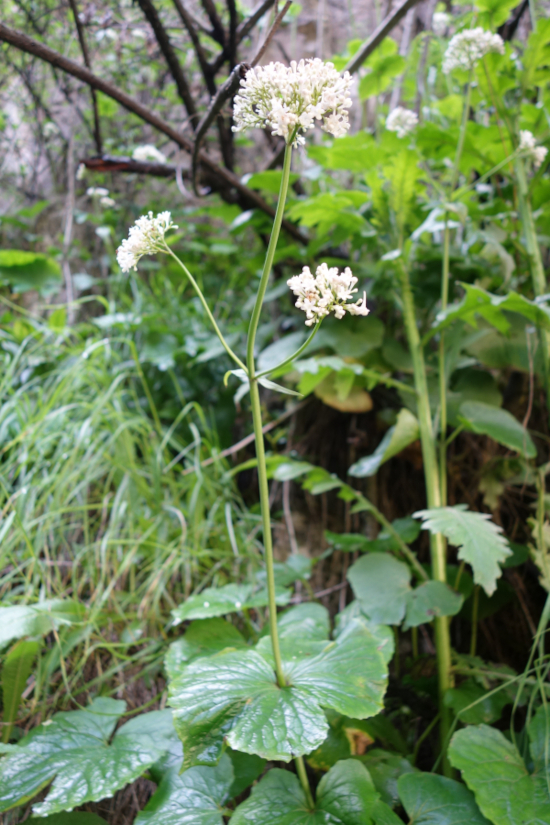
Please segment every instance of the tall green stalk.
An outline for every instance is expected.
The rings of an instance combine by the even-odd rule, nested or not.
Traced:
[[[531,207],[524,159],[518,156],[515,161],[515,166],[519,212],[525,238],[525,244],[531,272],[534,294],[538,297],[545,294],[548,290],[546,279],[536,232],[536,227]],[[539,333],[542,353],[544,382],[546,387],[548,416],[550,416],[550,329],[539,329]]]
[[[415,384],[417,395],[417,409],[424,468],[427,504],[429,508],[441,507],[441,493],[435,441],[431,415],[423,350],[417,326],[414,300],[408,270],[400,258],[401,293],[406,332],[412,359]],[[442,749],[446,748],[450,725],[450,710],[444,704],[445,693],[452,686],[451,667],[451,647],[448,621],[446,617],[435,617],[434,622],[438,672],[438,686],[440,718],[440,738]],[[440,534],[430,536],[432,578],[446,584],[446,546],[444,537]],[[451,768],[443,751],[443,770],[446,775],[450,775]]]

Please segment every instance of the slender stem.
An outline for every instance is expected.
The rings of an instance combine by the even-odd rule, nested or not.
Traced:
[[[254,427],[257,462],[258,479],[260,498],[267,579],[269,614],[269,622],[277,680],[280,687],[284,687],[286,683],[283,671],[279,643],[277,623],[277,612],[275,594],[275,582],[273,560],[273,552],[270,513],[269,493],[262,426],[261,406],[257,379],[251,379],[250,386],[251,407]]]
[[[194,289],[223,347],[227,353],[234,361],[241,368],[248,374],[248,371],[245,365],[232,350],[227,343],[212,313],[209,308],[205,298],[199,286],[187,268],[174,252],[170,248],[166,243],[165,245],[165,251],[177,262],[184,272]]]
[[[321,325],[322,321],[319,321],[315,326],[313,330],[300,348],[291,356],[276,366],[272,368],[264,370],[256,374],[256,379],[272,373],[274,373],[291,363],[305,351],[316,335]]]
[[[438,358],[439,366],[440,423],[439,430],[439,470],[441,490],[441,502],[444,507],[447,502],[447,443],[446,439],[447,427],[447,382],[445,358],[445,332],[441,329],[439,344]],[[441,295],[441,311],[445,311],[448,304],[449,282],[449,263],[450,231],[447,212],[445,218]]]
[[[462,115],[462,119],[460,128],[459,137],[455,159],[451,184],[451,194],[455,188],[458,181],[459,173],[459,166],[464,146],[467,124],[469,116],[471,97],[471,87],[472,79],[470,74],[470,78],[468,82]]]
[[[247,360],[251,380],[254,376],[254,352],[256,336],[264,298],[267,287],[282,223],[290,175],[292,151],[292,144],[286,144],[279,196],[275,217],[256,300],[249,327],[247,349]]]
[[[427,504],[429,508],[441,507],[441,496],[438,467],[436,453],[423,351],[417,326],[414,301],[408,272],[401,257],[397,262],[401,278],[403,310],[406,330],[413,366],[415,385],[417,392],[417,408],[424,468]],[[435,617],[434,623],[438,670],[438,684],[440,719],[440,738],[442,749],[446,747],[450,723],[450,710],[444,703],[445,692],[452,686],[450,637],[447,617]],[[446,583],[446,546],[442,534],[430,535],[430,547],[433,579]],[[443,770],[446,775],[451,775],[452,771],[446,755],[443,752]]]
[[[525,168],[525,162],[523,158],[517,157],[515,163],[515,169],[518,188],[518,200],[520,217],[525,237],[525,244],[531,272],[534,293],[538,297],[546,293],[547,286],[543,263],[537,238],[536,228],[531,207]],[[550,417],[550,330],[539,328],[539,335],[541,343],[544,381],[546,386],[548,414]]]
[[[315,806],[308,780],[303,757],[296,757],[294,761],[296,766],[298,776],[306,797],[307,803],[310,809],[313,810]]]

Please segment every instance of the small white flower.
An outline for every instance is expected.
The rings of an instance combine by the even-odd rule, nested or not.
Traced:
[[[543,162],[548,152],[547,148],[543,146],[537,146],[536,139],[534,135],[529,130],[522,130],[520,133],[520,138],[519,151],[524,152],[526,156],[532,160],[535,168],[538,168]]]
[[[480,27],[472,29],[467,29],[453,36],[444,55],[442,67],[443,72],[447,74],[455,69],[469,71],[473,69],[480,59],[490,52],[504,53],[504,42],[500,36],[484,30]]]
[[[55,123],[49,120],[43,127],[43,132],[45,137],[48,138],[59,133],[59,129]]]
[[[347,266],[341,274],[337,267],[329,268],[325,262],[317,268],[315,278],[308,267],[304,267],[301,274],[290,278],[287,283],[291,290],[298,299],[295,305],[306,313],[306,326],[313,326],[333,311],[337,319],[343,318],[345,314],[366,316],[369,312],[366,305],[366,293],[356,302],[348,303],[358,291],[355,287],[358,280]]]
[[[442,37],[445,35],[446,31],[449,26],[452,19],[451,15],[445,12],[435,12],[432,17],[432,28],[437,37]]]
[[[76,173],[76,180],[80,181],[84,179],[87,170],[85,164],[81,163],[79,163]]]
[[[117,251],[117,259],[122,271],[127,272],[133,269],[137,269],[137,264],[143,255],[155,253],[164,249],[164,236],[169,229],[178,227],[172,221],[170,212],[163,212],[154,217],[151,211],[147,215],[141,216],[130,229],[128,238],[123,241]]]
[[[386,128],[390,131],[395,132],[399,138],[403,138],[414,130],[418,123],[418,118],[415,112],[402,107],[397,107],[389,114],[386,123]]]
[[[86,192],[86,196],[93,198],[100,198],[109,196],[109,190],[105,188],[101,187],[89,187]]]
[[[271,128],[272,134],[282,136],[287,143],[303,144],[305,140],[302,133],[314,127],[316,121],[320,121],[323,129],[336,137],[344,135],[349,128],[348,110],[351,105],[350,91],[353,80],[348,71],[341,75],[332,64],[316,59],[292,61],[289,68],[278,62],[249,70],[241,83],[241,88],[234,100],[233,118],[234,122],[233,130],[237,132],[250,128]]]
[[[164,154],[157,149],[154,145],[146,144],[147,145],[142,145],[135,148],[132,154],[132,159],[143,162],[166,163],[166,158]]]
[[[102,196],[99,201],[100,205],[106,208],[115,206],[116,205],[116,201],[112,198],[107,196]]]

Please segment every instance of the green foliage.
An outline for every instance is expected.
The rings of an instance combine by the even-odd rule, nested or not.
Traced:
[[[37,290],[43,295],[51,294],[59,290],[61,279],[61,269],[54,259],[43,254],[19,250],[5,250],[0,250],[0,276],[4,282],[9,283],[15,293],[22,293],[31,290]]]
[[[432,774],[418,773],[408,773],[401,776],[398,781],[399,794],[404,807],[410,819],[419,825],[487,825],[487,821],[478,808],[473,794],[464,786],[452,779]]]
[[[508,544],[502,533],[502,528],[492,522],[488,514],[468,511],[465,505],[457,505],[453,507],[445,507],[419,511],[413,515],[422,519],[423,527],[433,533],[441,533],[446,536],[450,543],[458,547],[458,557],[471,565],[476,583],[481,585],[488,595],[492,595],[496,587],[496,582],[501,574],[500,564],[511,554]]]
[[[192,596],[184,603],[172,612],[175,619],[179,622],[190,619],[203,619],[221,616],[238,611],[265,606],[268,602],[267,590],[263,590],[255,593],[252,585],[240,585],[230,584],[220,588],[207,588],[199,595]],[[281,588],[277,594],[277,604],[282,605],[287,604],[291,595],[290,591]]]
[[[0,608],[0,645],[4,645],[13,639],[17,639],[27,636],[40,636],[48,634],[54,629],[80,622],[84,619],[86,611],[83,605],[70,599],[51,599],[42,601],[32,605],[19,605]]]
[[[481,811],[494,825],[517,825],[528,822],[544,822],[550,813],[550,800],[544,742],[548,740],[547,710],[544,706],[539,709],[528,727],[531,755],[534,766],[534,773],[529,772],[517,748],[499,731],[485,725],[469,727],[454,734],[448,752],[453,766],[460,770],[467,785],[472,790]]]
[[[375,638],[363,623],[351,623],[335,642],[305,640],[298,645],[299,630],[297,625],[293,635],[284,638],[282,652],[287,686],[279,688],[273,672],[270,648],[260,645],[257,651],[223,652],[215,656],[197,659],[184,666],[170,684],[170,703],[174,709],[174,724],[184,744],[185,765],[215,764],[219,758],[224,738],[234,749],[256,754],[268,759],[290,760],[293,756],[307,753],[320,745],[326,736],[327,726],[322,707],[332,708],[347,715],[363,718],[374,715],[380,710],[385,689],[386,665]]]
[[[2,705],[3,710],[2,719],[3,724],[2,733],[2,743],[8,743],[16,719],[22,694],[25,688],[40,646],[38,642],[32,641],[20,641],[9,651],[4,661],[1,673]]]
[[[404,408],[397,415],[396,424],[389,429],[373,454],[362,459],[350,467],[349,474],[360,478],[375,475],[379,467],[388,460],[399,453],[419,438],[418,420],[408,409]]]
[[[57,714],[50,720],[35,728],[15,745],[1,745],[1,750],[7,754],[0,762],[0,810],[5,811],[31,799],[53,780],[45,801],[34,805],[33,812],[42,816],[73,808],[88,801],[102,799],[136,779],[160,758],[170,745],[173,729],[169,711],[157,711],[130,720],[121,727],[110,741],[117,722],[126,709],[125,702],[104,698],[97,698],[84,710]]]
[[[535,458],[537,453],[536,448],[526,428],[513,416],[505,410],[499,409],[479,401],[467,401],[460,405],[459,412],[459,420],[471,431],[489,436],[499,443],[529,458]]]

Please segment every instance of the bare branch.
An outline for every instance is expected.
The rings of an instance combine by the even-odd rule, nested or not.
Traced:
[[[404,16],[419,0],[403,0],[403,2],[396,8],[394,12],[387,16],[365,42],[345,67],[344,71],[349,71],[352,75],[356,72],[368,57]]]
[[[91,63],[87,46],[83,27],[81,23],[76,3],[76,0],[69,0],[69,4],[71,8],[75,22],[78,37],[84,61],[87,68],[91,70]],[[98,154],[102,154],[102,142],[101,135],[99,114],[96,91],[93,87],[90,90],[91,95],[94,123],[94,137]]]
[[[197,56],[198,61],[209,92],[211,96],[216,95],[216,87],[212,70],[208,62],[200,41],[193,17],[188,11],[184,5],[183,0],[173,0],[174,5],[189,35]]]
[[[211,35],[225,50],[227,43],[225,30],[219,17],[213,0],[201,0],[203,7],[211,22],[213,30]]]
[[[234,66],[237,61],[237,48],[236,37],[238,22],[238,15],[235,0],[226,0],[229,16],[229,31],[227,47],[227,51],[229,63],[230,66]]]
[[[274,5],[275,0],[262,0],[251,13],[249,17],[238,26],[236,38],[238,45],[248,34],[265,13]]]
[[[177,167],[167,164],[139,161],[129,157],[106,155],[102,155],[101,157],[85,158],[78,160],[89,170],[95,172],[115,172],[145,174],[157,177],[169,178],[175,177]]]
[[[287,0],[282,10],[277,15],[270,29],[265,38],[264,42],[251,62],[251,67],[256,66],[260,61],[268,47],[273,37],[279,28],[288,10],[292,4],[293,0]]]
[[[198,116],[195,104],[191,94],[190,89],[167,32],[162,23],[156,9],[151,0],[138,0],[139,5],[145,16],[153,29],[157,42],[164,56],[176,85],[179,94],[184,104],[194,129]]]

